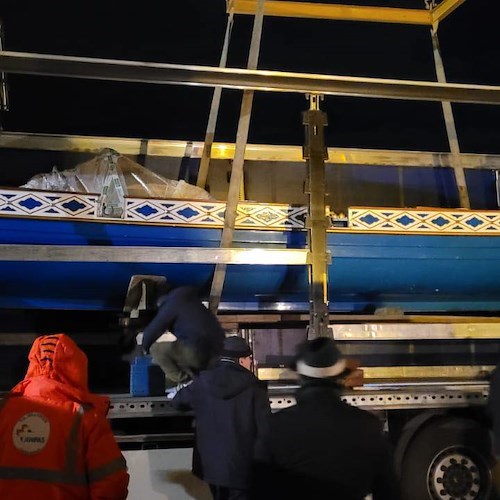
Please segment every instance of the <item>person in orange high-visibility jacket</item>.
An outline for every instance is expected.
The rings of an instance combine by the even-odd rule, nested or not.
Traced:
[[[10,393],[0,400],[0,499],[18,500],[95,500],[100,499],[117,500],[126,499],[129,478],[125,461],[118,447],[106,417],[109,406],[108,398],[89,393],[87,381],[87,357],[65,333],[39,337],[35,340],[29,355],[29,365],[25,379],[13,388]]]

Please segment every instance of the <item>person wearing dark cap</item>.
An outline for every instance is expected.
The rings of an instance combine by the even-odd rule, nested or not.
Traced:
[[[156,315],[143,331],[142,347],[146,354],[151,353],[152,357],[165,373],[167,381],[167,387],[175,387],[192,379],[198,372],[207,368],[212,362],[216,362],[221,351],[225,333],[216,316],[202,303],[196,288],[189,286],[184,286],[173,289],[158,299],[158,311]],[[162,335],[167,331],[171,333],[174,338],[166,342],[157,342]]]
[[[299,377],[300,386],[296,393],[296,405],[272,414],[269,439],[269,460],[255,463],[256,478],[252,498],[299,498],[347,500],[361,500],[371,493],[373,500],[394,500],[400,498],[390,445],[383,434],[381,422],[372,414],[342,402],[340,396],[341,380],[346,374],[346,362],[332,339],[322,337],[299,344],[293,366]]]
[[[216,366],[200,373],[192,383],[178,392],[171,403],[179,410],[194,410],[196,425],[196,439],[193,455],[193,473],[209,484],[214,500],[244,500],[248,498],[248,491],[251,481],[251,473],[254,460],[262,460],[269,429],[270,408],[266,386],[250,371],[252,366],[252,352],[248,344],[240,336],[225,337],[221,359]]]

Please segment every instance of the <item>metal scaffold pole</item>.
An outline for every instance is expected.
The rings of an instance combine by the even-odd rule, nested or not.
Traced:
[[[326,206],[325,201],[326,195],[325,160],[329,157],[324,138],[324,128],[327,124],[326,114],[319,109],[320,95],[309,95],[310,109],[303,113],[303,123],[305,127],[305,136],[304,157],[307,161],[308,171],[309,212],[307,220],[309,254],[308,275],[309,273],[310,315],[308,337],[313,338],[330,335],[328,324],[328,271],[329,255],[327,249],[327,230],[329,223],[326,213]]]
[[[442,105],[443,112],[447,134],[450,150],[453,160],[453,168],[459,196],[460,207],[470,209],[470,204],[464,168],[461,161],[459,144],[451,101],[443,100]],[[431,29],[431,34],[435,67],[438,82],[443,84],[447,83],[444,69],[444,65],[442,60],[437,32],[437,25]]]
[[[226,206],[224,226],[220,244],[220,248],[230,248],[232,244],[238,204],[243,176],[243,168],[253,102],[254,90],[244,90],[243,95],[237,132],[234,158],[232,166],[231,175]],[[265,0],[259,0],[255,16],[247,68],[253,70],[257,69],[263,23]],[[216,314],[220,302],[224,284],[227,266],[223,264],[218,264],[215,269],[209,299],[209,309]]]
[[[2,71],[0,71],[0,132],[1,134],[3,129],[2,122],[2,112],[5,112],[9,110],[8,91],[6,74]],[[4,28],[2,23],[0,19],[0,52],[3,51],[4,41]]]
[[[204,143],[197,180],[197,186],[205,189],[209,172],[209,168],[212,148],[214,140],[217,121],[220,106],[222,91],[222,87],[219,86],[214,89]],[[224,68],[226,67],[228,51],[234,19],[234,14],[230,11],[228,18],[222,53],[220,58],[219,67]]]

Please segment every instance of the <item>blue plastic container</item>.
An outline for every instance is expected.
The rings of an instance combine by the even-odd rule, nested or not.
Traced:
[[[135,358],[130,368],[130,392],[131,396],[148,396],[165,395],[165,376],[161,368],[157,365],[153,363],[151,356],[141,356]]]

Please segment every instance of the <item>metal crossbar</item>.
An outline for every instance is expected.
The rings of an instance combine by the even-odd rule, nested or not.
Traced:
[[[29,74],[33,75],[159,84],[172,84],[215,87],[271,92],[314,93],[318,94],[428,101],[443,101],[500,105],[500,86],[428,82],[422,81],[340,76],[303,73],[226,68],[92,58],[1,51],[0,56],[0,70],[9,73]]]

